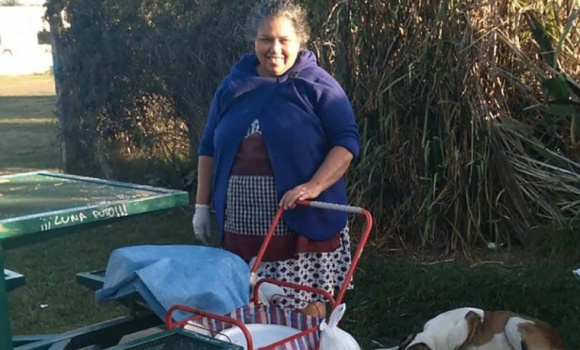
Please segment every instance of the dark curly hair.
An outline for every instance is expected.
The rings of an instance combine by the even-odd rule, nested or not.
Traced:
[[[295,4],[292,0],[265,0],[258,4],[248,16],[245,27],[245,35],[247,39],[252,42],[256,39],[257,32],[265,19],[275,17],[285,17],[292,21],[295,30],[300,42],[300,48],[304,49],[310,37],[310,29],[308,24],[306,11],[299,5]]]

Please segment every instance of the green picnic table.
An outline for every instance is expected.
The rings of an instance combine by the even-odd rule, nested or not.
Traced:
[[[0,176],[0,271],[4,271],[4,278],[0,278],[0,350],[25,349],[68,349],[71,339],[81,339],[82,334],[88,334],[92,337],[103,337],[108,330],[117,331],[123,327],[130,330],[133,319],[122,318],[113,320],[105,324],[91,325],[62,334],[41,337],[19,338],[12,334],[8,304],[7,280],[16,276],[8,270],[4,270],[3,251],[70,233],[81,232],[88,228],[141,214],[182,206],[189,203],[189,196],[187,192],[121,182],[49,172],[41,171]],[[77,345],[82,346],[83,341],[78,341]]]

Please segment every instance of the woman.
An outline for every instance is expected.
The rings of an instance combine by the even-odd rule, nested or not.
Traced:
[[[199,147],[198,182],[193,226],[197,239],[208,245],[210,234],[210,201],[214,206],[222,246],[248,261],[257,254],[279,205],[286,209],[258,273],[262,277],[268,277],[323,289],[332,293],[341,286],[351,261],[347,213],[297,206],[296,201],[309,199],[341,204],[348,204],[343,175],[360,149],[358,132],[352,108],[346,95],[336,80],[318,66],[314,54],[304,48],[309,38],[305,10],[287,0],[268,0],[257,7],[248,20],[248,36],[254,41],[255,53],[243,56],[232,68],[215,93],[206,127]],[[292,297],[280,300],[280,306],[301,309],[307,313],[325,317],[325,300],[309,293],[290,290],[286,294]]]

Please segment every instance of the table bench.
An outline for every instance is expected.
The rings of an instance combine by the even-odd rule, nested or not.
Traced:
[[[4,269],[4,277],[6,285],[6,290],[9,292],[25,284],[25,276],[14,271],[8,270],[9,269]]]
[[[163,321],[152,312],[138,294],[134,293],[118,300],[119,303],[127,307],[129,311],[128,315],[77,329],[60,334],[46,335],[19,335],[13,336],[13,346],[19,350],[36,350],[40,349],[59,350],[76,349],[96,345],[102,348],[114,346],[126,335],[162,325]],[[105,277],[105,269],[76,274],[77,283],[94,291],[102,288]],[[18,278],[25,278],[21,275],[5,269],[5,275],[9,271],[11,278],[22,283]],[[10,286],[9,279],[6,284]],[[16,286],[15,281],[12,286]]]
[[[93,271],[77,273],[76,276],[76,283],[95,292],[103,287],[105,280],[105,270],[95,270]],[[129,309],[129,314],[133,316],[140,312],[152,312],[146,302],[142,299],[138,293],[133,293],[127,296],[114,300]],[[163,323],[160,319],[159,324]]]
[[[241,346],[222,341],[214,338],[181,329],[175,329],[171,330],[166,330],[125,343],[116,345],[106,350],[127,350],[131,349],[146,350],[171,349],[222,350],[243,350]],[[103,287],[105,280],[105,270],[96,270],[93,271],[77,273],[76,278],[77,283],[93,291],[97,291]],[[115,300],[129,309],[130,316],[137,317],[145,313],[152,313],[147,304],[138,293],[134,293]],[[158,318],[159,323],[154,326],[159,326],[164,323]],[[50,350],[57,349],[53,346]]]
[[[0,269],[5,274],[0,280],[0,350],[40,350],[77,349],[92,345],[103,347],[113,346],[125,335],[156,326],[163,322],[152,311],[140,304],[136,298],[126,299],[130,312],[128,316],[122,317],[58,334],[32,335],[13,335],[8,302],[8,291],[21,286],[25,281],[24,276],[4,268],[4,251],[84,231],[90,228],[99,227],[140,215],[183,206],[189,204],[190,198],[188,192],[176,190],[80,176],[42,171],[0,176],[0,194],[3,198],[0,202]],[[94,274],[81,281],[99,282],[98,276]]]

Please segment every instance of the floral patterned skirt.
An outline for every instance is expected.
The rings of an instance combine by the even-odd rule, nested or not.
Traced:
[[[270,176],[240,175],[232,175],[229,180],[226,207],[226,214],[224,240],[224,248],[233,251],[246,248],[242,244],[247,244],[248,240],[255,239],[265,236],[278,209],[278,203],[274,178]],[[340,232],[340,244],[337,248],[327,252],[319,252],[297,251],[290,257],[279,249],[285,245],[278,245],[278,251],[269,252],[275,257],[261,263],[258,272],[259,277],[266,277],[321,289],[335,295],[337,290],[345,283],[345,278],[351,263],[351,247],[348,224]],[[319,295],[292,289],[286,289],[286,298],[280,298],[274,301],[277,306],[285,308],[302,309],[309,303],[315,301],[325,302],[324,298]],[[285,240],[298,234],[294,232],[281,220],[271,241],[276,248],[276,240]],[[284,257],[278,260],[276,254]],[[353,281],[348,281],[350,289]],[[307,239],[301,235],[299,239]],[[290,250],[295,248],[286,246]]]

